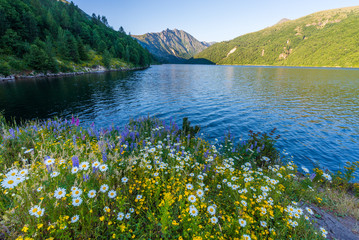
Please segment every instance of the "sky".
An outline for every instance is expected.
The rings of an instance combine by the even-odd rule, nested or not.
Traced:
[[[106,16],[110,26],[117,30],[122,26],[126,32],[132,35],[140,35],[149,32],[160,32],[166,29],[177,29],[186,31],[200,41],[205,41],[209,42],[214,41],[218,42],[230,40],[244,34],[257,31],[275,24],[283,18],[296,19],[315,12],[329,9],[353,6],[359,5],[359,0],[261,0],[185,0],[178,1],[167,0],[71,0],[83,10],[90,15],[93,13]]]

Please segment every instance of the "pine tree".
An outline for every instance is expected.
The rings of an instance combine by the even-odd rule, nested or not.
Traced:
[[[89,59],[86,48],[85,47],[81,39],[82,38],[77,38],[77,42],[79,57],[81,61],[87,61]]]
[[[46,71],[47,64],[45,63],[48,61],[48,57],[45,51],[37,46],[36,44],[32,44],[29,52],[26,56],[25,58],[28,66],[32,69],[39,71]]]
[[[111,56],[108,50],[105,50],[102,56],[102,62],[104,66],[108,69],[110,69],[111,65]]]

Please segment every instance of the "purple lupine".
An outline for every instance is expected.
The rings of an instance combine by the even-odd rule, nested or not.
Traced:
[[[75,125],[75,126],[79,126],[79,118],[77,118]]]
[[[83,174],[83,179],[85,182],[89,179],[89,175],[85,174]]]
[[[73,143],[75,147],[77,145],[76,140],[77,139],[76,135],[73,135]]]
[[[73,156],[72,159],[73,168],[74,167],[79,167],[79,158],[77,156]]]
[[[203,173],[205,173],[207,168],[207,165],[205,163],[204,168],[202,172]]]
[[[261,150],[260,151],[260,147],[259,148],[258,146],[257,151],[259,154]]]
[[[316,176],[316,174],[314,173],[312,173],[309,178],[310,178],[311,181],[313,181],[313,180]]]
[[[72,118],[71,123],[72,125],[75,124],[75,119],[73,115]]]
[[[15,136],[15,132],[11,127],[9,130],[10,135],[14,138]]]
[[[106,152],[103,152],[102,154],[102,158],[103,162],[106,162],[107,160],[107,156]]]

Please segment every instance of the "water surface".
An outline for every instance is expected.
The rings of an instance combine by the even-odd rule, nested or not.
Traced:
[[[333,171],[338,170],[347,161],[359,161],[359,70],[347,69],[258,67],[189,65],[160,65],[141,71],[123,73],[117,72],[50,79],[27,80],[4,83],[0,83],[0,109],[5,109],[5,116],[26,119],[40,118],[42,119],[54,116],[69,118],[73,115],[78,115],[82,122],[106,126],[113,123],[123,125],[131,118],[137,118],[145,115],[156,116],[165,120],[172,118],[180,124],[183,117],[188,117],[193,124],[199,124],[208,138],[219,138],[229,129],[237,138],[246,138],[249,130],[268,132],[276,127],[281,136],[278,146],[291,154],[297,164],[312,167],[314,161]]]

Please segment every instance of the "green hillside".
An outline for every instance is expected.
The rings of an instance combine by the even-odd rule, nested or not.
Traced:
[[[0,75],[8,75],[12,73],[24,73],[34,71],[41,72],[76,71],[82,68],[91,68],[100,65],[107,67],[124,67],[145,66],[149,65],[151,58],[149,52],[143,48],[122,29],[116,31],[109,26],[106,17],[93,15],[89,16],[71,2],[51,0],[0,0]]]
[[[359,6],[318,12],[295,20],[284,21],[260,31],[243,35],[232,40],[215,44],[195,56],[194,58],[205,59],[217,64],[250,65],[267,65],[290,66],[319,66],[342,67],[359,67]]]

